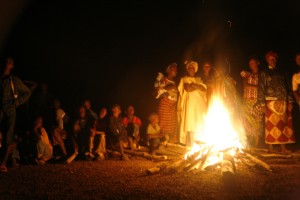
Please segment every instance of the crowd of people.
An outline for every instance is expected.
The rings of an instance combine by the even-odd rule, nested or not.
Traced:
[[[212,99],[216,94],[222,99],[234,119],[240,119],[244,127],[247,138],[247,145],[251,147],[257,147],[264,136],[265,143],[269,145],[269,151],[274,152],[273,145],[279,144],[281,153],[288,153],[285,144],[295,143],[295,136],[293,128],[291,112],[294,104],[300,104],[300,72],[294,74],[291,80],[277,65],[278,53],[269,50],[264,56],[268,65],[266,68],[261,68],[259,58],[251,57],[248,61],[250,70],[243,70],[240,74],[243,81],[243,95],[240,99],[236,87],[237,82],[227,73],[216,70],[211,61],[205,61],[199,66],[197,61],[185,61],[186,75],[180,78],[179,84],[176,83],[177,69],[177,64],[173,63],[169,65],[164,73],[159,72],[154,82],[155,100],[159,102],[157,110],[149,115],[148,124],[146,131],[147,145],[150,154],[155,154],[161,145],[169,143],[191,146],[198,140],[199,131],[203,126],[206,113]],[[142,120],[135,115],[135,109],[133,105],[129,105],[123,114],[120,105],[116,104],[111,107],[110,112],[106,107],[101,108],[99,114],[93,110],[90,100],[86,99],[79,108],[75,120],[70,120],[70,115],[62,109],[60,101],[49,94],[47,84],[39,84],[40,92],[32,95],[38,85],[29,81],[23,81],[11,73],[14,66],[13,60],[8,58],[2,71],[1,90],[2,99],[0,117],[0,143],[1,161],[0,168],[1,172],[7,172],[7,166],[16,166],[28,163],[45,164],[49,162],[68,162],[70,158],[86,160],[103,160],[108,158],[107,148],[119,151],[122,160],[129,160],[124,151],[125,147],[135,151],[140,148]],[[29,105],[27,110],[28,118],[22,120],[26,131],[20,133],[16,128],[18,107],[26,103]],[[296,54],[296,64],[300,67],[300,54]]]

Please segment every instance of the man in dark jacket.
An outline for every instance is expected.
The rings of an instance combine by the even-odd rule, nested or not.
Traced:
[[[2,124],[5,118],[6,123],[5,125],[7,129],[5,136],[6,140],[5,147],[6,145],[7,150],[6,154],[9,154],[8,150],[10,146],[14,144],[14,140],[15,138],[14,133],[16,118],[16,111],[17,107],[25,103],[29,98],[31,93],[28,87],[16,76],[11,74],[11,72],[14,67],[13,59],[7,58],[6,65],[3,72],[1,81],[0,86],[1,92],[0,92],[2,100],[0,112],[0,123]],[[1,171],[7,171],[6,166],[6,160],[7,160],[6,156],[3,161],[1,165]]]

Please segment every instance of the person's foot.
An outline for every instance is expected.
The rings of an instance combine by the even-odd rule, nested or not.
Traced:
[[[99,161],[100,160],[104,160],[105,158],[104,154],[102,153],[97,153],[95,157],[95,160]]]
[[[20,164],[18,163],[16,159],[12,159],[12,167],[19,167]]]
[[[47,164],[45,163],[47,162],[42,159],[35,159],[36,164],[38,164],[42,165]]]
[[[7,173],[7,171],[8,171],[6,166],[4,165],[0,165],[0,172],[3,173]]]
[[[121,156],[121,160],[126,161],[130,160],[129,159],[126,155],[122,155],[124,156]]]
[[[291,151],[287,150],[288,149],[284,149],[279,152],[282,154],[286,154],[284,155],[291,154]]]

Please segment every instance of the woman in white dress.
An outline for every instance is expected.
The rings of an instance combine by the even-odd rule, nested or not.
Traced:
[[[187,76],[182,77],[179,84],[178,88],[180,96],[179,97],[177,110],[178,112],[180,130],[179,135],[180,143],[184,144],[188,146],[192,146],[203,124],[205,111],[207,106],[206,91],[207,88],[200,77],[196,76],[195,75],[198,69],[198,64],[194,61],[186,61],[185,64],[186,64]]]

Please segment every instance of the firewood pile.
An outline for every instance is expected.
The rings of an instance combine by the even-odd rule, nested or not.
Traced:
[[[272,173],[273,169],[268,164],[259,157],[264,157],[245,149],[231,148],[223,150],[217,151],[215,150],[213,145],[204,148],[203,147],[201,151],[197,151],[186,157],[188,150],[176,159],[174,160],[165,162],[153,168],[148,169],[147,172],[150,175],[158,173],[162,173],[169,174],[180,172],[189,172],[195,174],[201,173],[202,171],[219,170],[224,175],[234,175],[236,171],[237,163],[242,164],[248,167],[255,167]]]

